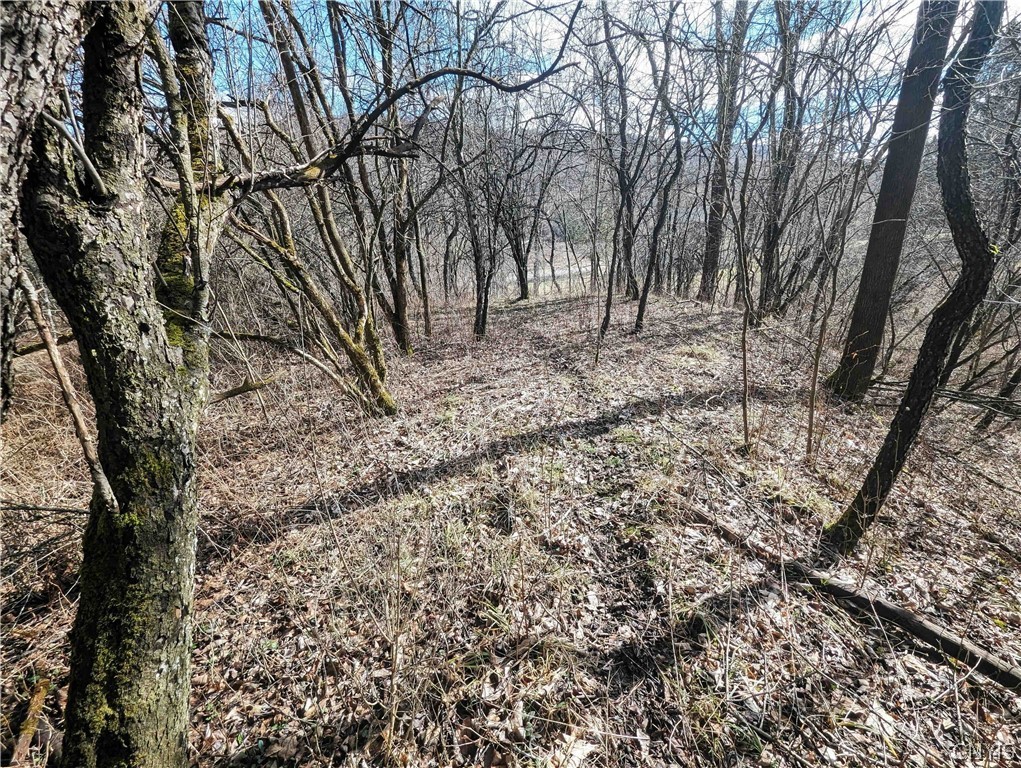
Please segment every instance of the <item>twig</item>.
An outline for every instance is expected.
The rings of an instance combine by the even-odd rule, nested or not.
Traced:
[[[0,510],[5,511],[34,511],[64,513],[75,514],[88,514],[88,509],[27,504],[0,499]]]
[[[59,351],[44,317],[36,290],[24,268],[19,268],[19,282],[23,290],[30,309],[30,313],[46,348],[52,365],[57,376],[63,398],[72,418],[75,431],[95,486],[109,506],[116,508],[115,497],[100,463],[68,372],[64,365]]]
[[[977,475],[995,487],[1021,496],[1021,487],[1014,486],[1006,484],[990,476],[975,466],[974,461],[967,464],[967,473]],[[938,446],[935,445],[930,447],[934,452],[947,458],[952,459],[958,463],[963,463],[962,459],[957,455]]]
[[[217,403],[247,393],[255,391],[267,386],[272,383],[277,379],[277,374],[268,378],[260,380],[254,380],[250,378],[246,378],[242,384],[238,386],[216,394],[210,397],[209,404]]]
[[[40,116],[59,132],[82,162],[86,172],[93,184],[98,195],[102,198],[108,197],[108,191],[100,175],[83,147],[61,121],[44,111]]]
[[[936,389],[936,396],[942,398],[961,402],[985,409],[994,413],[1012,418],[1021,418],[1021,402],[1007,398],[960,390],[941,387]],[[879,381],[872,384],[872,389],[889,391],[901,395],[905,392],[906,386],[900,383]]]

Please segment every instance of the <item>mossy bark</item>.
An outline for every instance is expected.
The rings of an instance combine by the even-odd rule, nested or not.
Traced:
[[[14,378],[13,363],[18,320],[24,304],[17,278],[21,258],[14,247],[0,255],[0,423],[2,423],[12,403],[14,388]]]
[[[85,146],[110,193],[103,201],[79,187],[65,145],[49,128],[36,134],[34,159],[24,189],[23,216],[27,238],[48,287],[64,311],[78,341],[96,411],[99,457],[113,496],[95,490],[84,540],[79,607],[71,637],[71,680],[65,717],[64,766],[184,766],[188,717],[190,630],[196,523],[196,499],[194,451],[197,414],[204,392],[185,385],[183,351],[171,343],[154,287],[156,277],[144,246],[141,95],[136,78],[148,9],[143,2],[95,4],[96,24],[86,37],[83,90]]]
[[[35,133],[33,161],[23,191],[25,233],[46,284],[66,314],[78,344],[95,407],[99,458],[106,483],[96,483],[84,540],[79,607],[71,635],[71,677],[66,710],[63,765],[72,767],[179,768],[187,764],[188,703],[190,684],[191,620],[197,522],[195,445],[198,421],[208,393],[208,346],[206,342],[205,287],[208,258],[217,237],[220,201],[182,191],[155,258],[148,252],[144,203],[142,96],[137,78],[150,20],[146,2],[92,3],[96,23],[85,38],[83,78],[84,145],[109,194],[82,187],[64,141],[46,126]],[[182,190],[189,190],[209,165],[208,99],[212,92],[201,2],[174,3],[170,28],[179,59],[167,96],[173,120]]]

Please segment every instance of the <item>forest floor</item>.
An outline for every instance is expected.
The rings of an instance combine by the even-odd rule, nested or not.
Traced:
[[[274,387],[210,406],[201,437],[201,531],[196,600],[192,746],[196,765],[555,766],[1007,766],[1021,759],[1021,697],[926,648],[892,625],[849,611],[808,586],[787,582],[766,564],[720,538],[705,516],[718,518],[788,558],[812,553],[820,530],[855,493],[893,413],[890,392],[857,406],[819,403],[815,461],[804,458],[812,344],[780,322],[749,335],[752,452],[742,450],[741,315],[656,299],[644,334],[628,334],[634,304],[622,304],[595,364],[594,298],[507,305],[493,312],[490,337],[474,344],[465,310],[438,315],[434,341],[390,365],[390,380],[402,407],[396,419],[361,417],[311,370],[262,359],[263,372],[284,371]],[[977,438],[970,406],[936,409],[874,532],[836,572],[1013,660],[1021,662],[1021,433],[1013,426]],[[5,511],[3,519],[3,711],[7,738],[39,677],[54,680],[46,709],[54,722],[66,691],[66,636],[75,608],[80,512]],[[87,503],[87,475],[43,354],[19,361],[20,397],[1,442],[0,498],[27,504],[82,509]],[[217,384],[233,387],[244,374],[226,371]]]

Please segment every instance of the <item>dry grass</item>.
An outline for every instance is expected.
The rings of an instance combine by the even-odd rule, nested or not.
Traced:
[[[1020,755],[1021,700],[866,617],[855,617],[804,587],[787,584],[686,516],[683,504],[698,504],[789,555],[811,551],[821,523],[853,494],[891,414],[883,401],[856,408],[822,407],[821,443],[813,465],[803,460],[810,345],[782,323],[754,334],[752,342],[754,452],[745,456],[740,445],[739,317],[663,300],[654,302],[646,334],[611,332],[594,367],[594,301],[573,300],[500,308],[483,345],[470,341],[467,313],[455,309],[437,318],[436,340],[391,366],[390,376],[403,409],[395,420],[361,418],[307,369],[291,367],[274,388],[211,407],[202,435],[202,527],[196,616],[192,743],[200,765],[626,766],[633,765],[1008,765]],[[974,415],[958,405],[932,418],[876,532],[842,569],[892,600],[915,608],[1016,660],[1021,659],[1021,605],[1015,583],[1021,542],[1021,440],[1014,428],[977,443],[966,425]],[[14,712],[39,674],[66,677],[65,633],[73,614],[78,514],[4,513],[3,712]],[[20,401],[3,437],[2,498],[33,504],[82,507],[88,487],[66,415],[40,361],[22,365]],[[615,328],[625,328],[633,307],[624,305]],[[58,686],[48,704],[55,716],[62,692]]]

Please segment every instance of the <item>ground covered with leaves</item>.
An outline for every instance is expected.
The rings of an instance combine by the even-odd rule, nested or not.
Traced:
[[[501,307],[484,342],[471,341],[467,313],[452,309],[437,320],[435,339],[389,369],[402,412],[394,419],[361,417],[310,370],[260,358],[264,369],[285,371],[274,387],[211,406],[203,428],[200,560],[196,598],[192,746],[196,764],[206,766],[731,766],[1014,765],[1021,757],[1021,698],[870,615],[855,614],[722,539],[706,518],[718,519],[787,558],[811,554],[821,527],[853,496],[883,435],[895,400],[889,391],[855,407],[821,401],[816,416],[817,452],[808,461],[805,448],[813,344],[784,321],[749,334],[751,452],[742,447],[741,315],[670,300],[655,301],[644,334],[625,333],[633,305],[622,305],[596,359],[595,297]],[[1021,662],[1021,433],[1013,426],[976,434],[969,405],[938,405],[874,533],[836,570],[871,591],[928,617],[1015,662]],[[40,678],[53,680],[35,759],[42,763],[66,693],[67,633],[75,608],[78,548],[89,485],[69,424],[42,358],[19,360],[20,398],[3,434],[2,502],[50,508],[3,511],[3,701],[5,744]],[[240,375],[222,367],[224,389]]]

